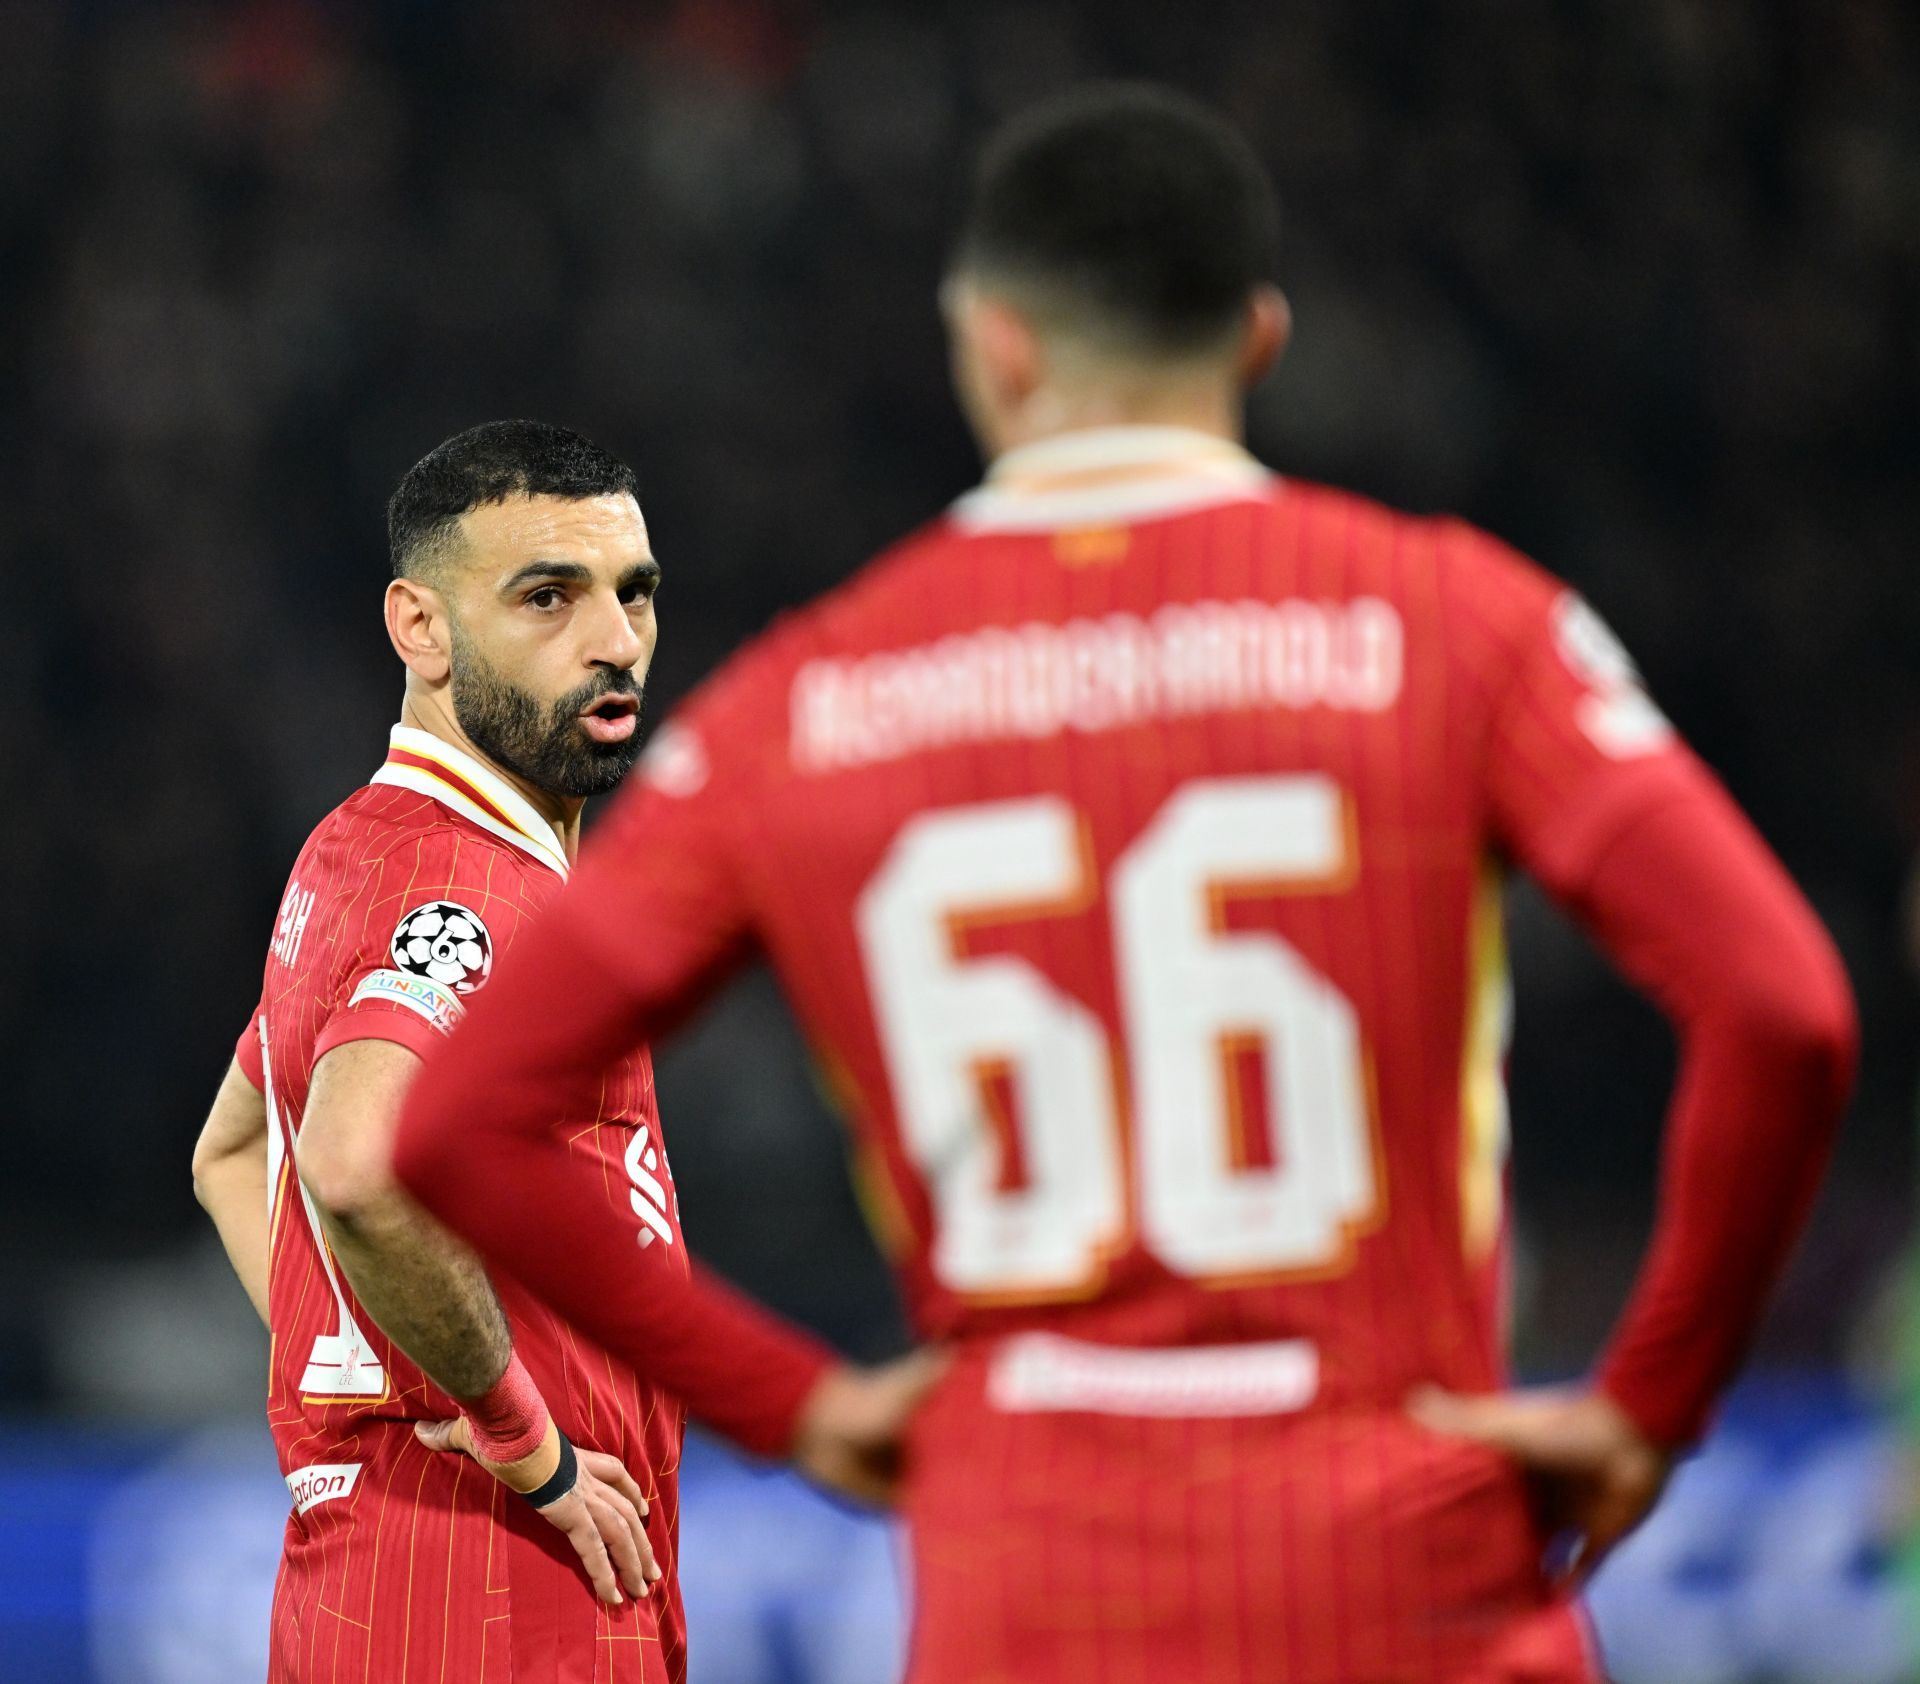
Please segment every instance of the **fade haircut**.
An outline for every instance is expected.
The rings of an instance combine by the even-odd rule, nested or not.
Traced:
[[[452,550],[458,520],[469,511],[517,496],[551,496],[575,501],[606,495],[637,495],[637,480],[632,468],[579,434],[551,424],[525,419],[484,423],[449,438],[407,470],[389,500],[387,513],[392,575],[434,584]]]
[[[988,140],[978,164],[950,271],[1005,295],[1044,331],[1064,332],[1119,355],[1179,358],[1206,352],[1230,339],[1252,291],[1272,275],[1278,239],[1278,210],[1272,183],[1247,141],[1223,119],[1191,98],[1152,85],[1120,83],[1080,90],[1043,103],[1010,121]]]

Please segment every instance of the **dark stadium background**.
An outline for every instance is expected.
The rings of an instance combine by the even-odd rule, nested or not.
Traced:
[[[1847,956],[1868,1032],[1862,1084],[1815,1227],[1765,1334],[1760,1365],[1897,1404],[1900,1265],[1910,1212],[1914,1007],[1903,884],[1920,829],[1920,495],[1920,26],[1896,0],[1169,4],[1165,0],[856,7],[789,0],[683,0],[676,4],[0,4],[0,707],[0,1011],[8,1048],[0,1206],[0,1412],[59,1425],[257,1420],[262,1344],[188,1188],[190,1144],[255,992],[284,873],[310,826],[378,763],[400,682],[379,624],[384,499],[398,473],[448,432],[517,413],[573,425],[633,460],[666,579],[649,709],[655,719],[731,646],[965,489],[978,468],[949,396],[933,295],[963,159],[987,124],[1035,97],[1089,76],[1151,75],[1204,94],[1245,126],[1281,183],[1296,346],[1252,405],[1253,444],[1275,466],[1487,524],[1584,589],[1637,655],[1660,702],[1732,787],[1814,898]],[[1513,1070],[1523,1363],[1539,1374],[1577,1371],[1622,1299],[1643,1236],[1670,1055],[1663,1028],[1534,896],[1512,903],[1519,1007]],[[771,988],[752,982],[662,1055],[666,1123],[695,1244],[761,1295],[866,1355],[899,1345],[897,1310],[843,1178],[837,1138]],[[32,1535],[0,1496],[0,1557]]]

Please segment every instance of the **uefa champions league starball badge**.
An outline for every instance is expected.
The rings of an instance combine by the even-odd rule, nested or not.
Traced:
[[[463,994],[473,992],[486,982],[492,966],[492,942],[486,927],[477,914],[456,902],[436,901],[410,911],[396,927],[390,950],[395,964],[408,973],[429,979]]]

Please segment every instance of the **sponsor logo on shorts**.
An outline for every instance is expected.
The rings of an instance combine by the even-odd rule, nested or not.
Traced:
[[[464,1004],[452,990],[430,978],[390,969],[381,969],[368,974],[355,986],[348,1003],[351,1008],[369,1000],[391,1003],[417,1014],[442,1033],[450,1033],[464,1013]]]
[[[317,1505],[351,1495],[356,1485],[363,1465],[357,1464],[313,1464],[290,1473],[286,1477],[296,1514],[304,1514]]]

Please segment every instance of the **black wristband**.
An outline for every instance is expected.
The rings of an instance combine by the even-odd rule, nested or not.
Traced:
[[[563,1431],[558,1434],[560,1457],[554,1474],[538,1488],[522,1494],[529,1503],[537,1509],[547,1507],[570,1493],[576,1485],[578,1477],[578,1462],[574,1447]]]

